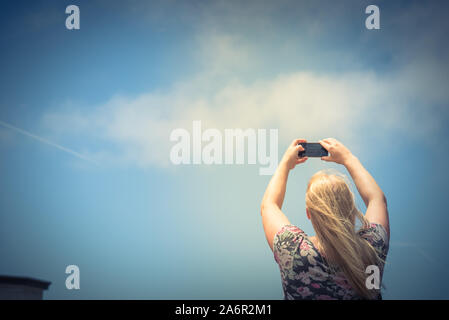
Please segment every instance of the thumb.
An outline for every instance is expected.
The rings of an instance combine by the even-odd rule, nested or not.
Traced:
[[[328,161],[332,161],[331,156],[323,156],[322,155],[321,160]]]

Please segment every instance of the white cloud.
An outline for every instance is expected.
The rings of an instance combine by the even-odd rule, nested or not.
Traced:
[[[98,150],[90,150],[90,156],[99,155],[97,161],[119,161],[142,166],[165,166],[169,164],[169,151],[173,143],[169,142],[170,131],[180,127],[191,130],[192,120],[202,120],[203,129],[210,128],[279,128],[281,143],[300,137],[312,140],[333,136],[352,146],[356,150],[363,146],[362,138],[368,135],[380,140],[386,137],[391,130],[405,130],[412,135],[420,135],[435,128],[436,117],[426,113],[424,106],[415,106],[418,101],[432,102],[447,99],[447,91],[423,92],[420,83],[409,76],[415,72],[424,73],[416,67],[408,68],[404,71],[386,76],[380,76],[372,72],[350,72],[334,74],[320,74],[304,71],[293,72],[279,75],[271,79],[262,79],[250,82],[243,82],[236,77],[239,73],[228,70],[250,70],[260,66],[257,50],[238,38],[212,33],[199,38],[199,60],[204,62],[201,70],[194,76],[174,84],[169,90],[144,93],[135,97],[115,96],[104,104],[81,111],[71,107],[62,112],[58,111],[44,114],[44,124],[58,133],[66,132],[70,128],[71,133],[78,132],[107,142],[109,149],[100,144]],[[418,116],[412,117],[410,111],[415,112]]]

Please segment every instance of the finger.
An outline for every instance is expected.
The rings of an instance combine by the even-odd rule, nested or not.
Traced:
[[[295,139],[294,141],[293,139],[292,146],[295,146],[299,144],[299,143],[308,142],[304,139]]]
[[[305,150],[303,146],[298,144],[298,145],[295,146],[298,150],[303,151]]]
[[[291,144],[291,146],[295,146],[298,145],[300,139],[294,139]]]
[[[330,156],[325,156],[321,157],[321,160],[328,161],[332,161]]]
[[[298,159],[297,159],[296,163],[298,164],[303,163],[308,159],[307,157],[303,157]]]
[[[323,146],[327,151],[330,146],[330,144],[324,140],[320,140],[319,142],[321,145],[322,146]]]
[[[337,145],[337,141],[333,138],[328,138],[324,140],[326,144],[327,147],[326,148],[329,152],[329,150]]]

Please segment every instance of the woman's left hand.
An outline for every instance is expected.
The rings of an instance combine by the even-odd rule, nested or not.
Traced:
[[[297,145],[300,143],[307,142],[306,140],[302,139],[295,139],[288,148],[284,154],[284,155],[281,161],[281,164],[285,164],[289,170],[293,169],[297,164],[303,163],[309,158],[307,157],[299,157],[298,154],[299,152],[304,150],[304,149],[301,145]]]

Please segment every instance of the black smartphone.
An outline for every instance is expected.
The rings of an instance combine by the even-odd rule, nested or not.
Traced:
[[[304,149],[304,151],[299,151],[298,154],[299,157],[317,157],[328,156],[328,151],[319,143],[299,143]]]

